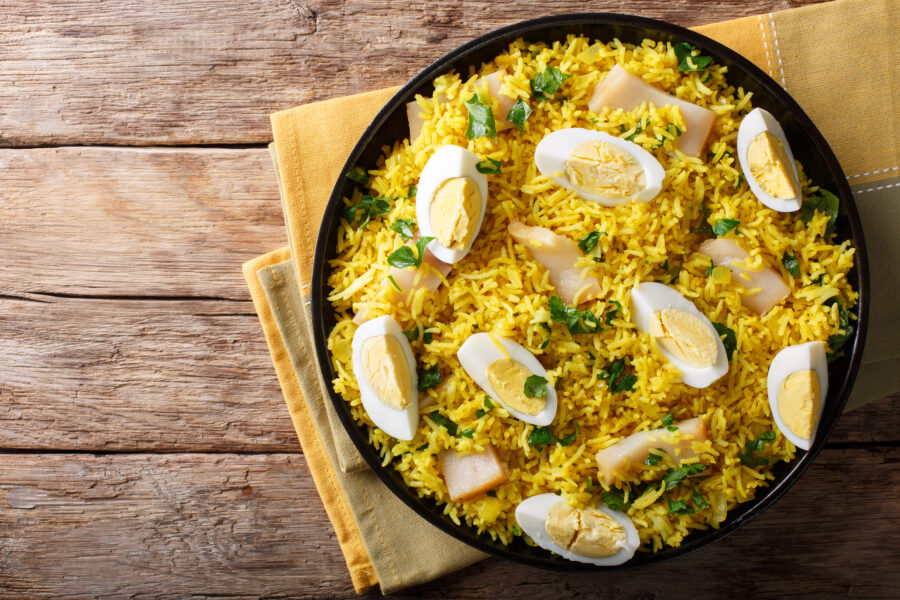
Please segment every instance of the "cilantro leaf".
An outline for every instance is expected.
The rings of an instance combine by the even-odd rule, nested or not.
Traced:
[[[391,284],[398,292],[402,292],[403,291],[392,275],[388,275],[387,279],[388,279]]]
[[[700,207],[701,215],[701,219],[700,220],[701,224],[699,227],[690,229],[691,233],[707,233],[712,234],[712,228],[708,221],[710,214],[709,209],[704,202]]]
[[[416,452],[420,452],[429,448],[429,443],[426,443],[416,448]]]
[[[600,324],[599,318],[588,310],[580,311],[575,307],[566,305],[559,296],[552,296],[549,302],[549,306],[551,318],[554,322],[565,323],[570,332],[574,334],[595,333],[603,330]]]
[[[611,327],[611,321],[621,312],[622,308],[622,304],[615,300],[611,300],[609,303],[615,305],[615,308],[609,309],[606,314],[604,324]]]
[[[366,171],[358,166],[354,166],[346,175],[346,177],[359,184],[364,185],[368,185],[369,177]]]
[[[644,462],[645,465],[654,466],[658,464],[662,461],[665,454],[667,454],[666,451],[660,448],[655,448],[649,452],[647,457]]]
[[[666,490],[670,490],[674,488],[687,477],[704,471],[708,469],[708,465],[697,463],[696,463],[668,470],[662,479],[666,486]]]
[[[712,259],[710,259],[710,266],[705,269],[704,274],[705,277],[710,277],[715,267],[715,265]]]
[[[679,127],[673,123],[669,123],[666,127],[666,131],[671,134],[675,137],[679,137],[683,135],[683,131]]]
[[[483,403],[483,406],[488,410],[492,410],[495,406],[491,400],[488,396],[485,396]]]
[[[618,488],[613,487],[610,491],[603,492],[601,495],[601,501],[606,504],[606,506],[612,510],[625,511],[631,506],[633,500],[626,502],[625,499],[625,492]]]
[[[414,199],[417,193],[417,185],[413,184],[411,184],[408,189],[407,199]]]
[[[447,417],[436,410],[428,415],[435,423],[447,429],[448,433],[453,436],[456,436],[458,431],[458,425]]]
[[[768,431],[761,434],[753,440],[747,442],[743,453],[739,457],[741,463],[750,466],[760,466],[765,465],[777,459],[756,455],[767,443],[770,443],[776,439],[775,431]]]
[[[580,425],[576,422],[576,431],[560,439],[551,431],[549,426],[538,427],[532,431],[528,438],[528,443],[536,448],[541,449],[549,444],[558,443],[562,446],[568,446],[572,444],[580,431]]]
[[[486,174],[501,174],[501,161],[489,158],[484,159],[486,160],[479,161],[476,165],[476,169],[479,173]]]
[[[579,249],[585,254],[589,254],[594,251],[599,241],[599,238],[603,235],[607,235],[607,233],[603,231],[592,231],[581,238],[578,244]]]
[[[416,241],[415,246],[418,252],[416,256],[411,247],[404,245],[390,253],[387,259],[388,264],[398,268],[403,268],[412,267],[419,268],[423,261],[425,248],[435,237],[426,236],[420,238]]]
[[[694,514],[705,508],[709,508],[709,504],[699,492],[693,490],[691,497],[691,501],[694,506],[692,507],[688,505],[686,500],[675,500],[667,499],[668,512],[671,514],[688,515]]]
[[[566,79],[572,76],[563,72],[556,67],[549,67],[530,80],[530,84],[533,96],[540,101],[545,101],[550,99]]]
[[[672,413],[669,413],[661,419],[661,424],[668,429],[667,430],[672,432],[677,431],[678,427],[674,426],[674,417]]]
[[[828,337],[828,343],[830,350],[828,356],[829,362],[835,359],[840,349],[852,336],[855,330],[849,319],[849,310],[845,309],[843,304],[839,298],[833,298],[826,301],[826,305],[830,306],[837,302],[838,306],[839,324],[840,333]]]
[[[532,110],[530,106],[520,98],[519,98],[510,110],[506,118],[506,120],[514,124],[519,131],[524,131],[524,124],[532,113]]]
[[[789,253],[785,253],[782,258],[782,262],[786,269],[792,276],[799,277],[801,273],[800,272],[799,262],[793,254]]]
[[[634,373],[625,374],[625,370],[627,365],[624,358],[619,358],[608,366],[600,376],[601,379],[607,380],[609,388],[612,393],[619,393],[625,391],[634,391],[634,386],[638,379]]]
[[[397,219],[391,224],[390,228],[394,231],[400,234],[402,240],[405,242],[414,237],[414,232],[417,226],[416,221],[412,219]]]
[[[829,218],[825,231],[824,239],[830,239],[834,234],[839,207],[839,198],[832,193],[824,189],[819,189],[816,193],[809,196],[803,201],[801,208],[801,216],[804,223],[808,224],[816,212],[826,214]]]
[[[474,434],[474,428],[470,428],[468,429],[463,431],[459,433],[459,437],[461,437],[472,438]]]
[[[674,50],[678,63],[679,71],[683,72],[698,71],[707,68],[713,61],[712,57],[699,54],[694,56],[693,52],[697,50],[694,45],[684,42],[679,42],[674,45]]]
[[[734,330],[721,323],[713,322],[713,326],[720,337],[722,337],[723,344],[725,349],[728,361],[731,361],[734,353],[737,348],[737,343],[736,334]]]
[[[740,220],[724,218],[726,219],[718,219],[712,226],[712,232],[714,236],[721,237],[725,235],[740,224]]]
[[[413,326],[411,329],[403,331],[404,335],[411,341],[416,341],[419,337],[419,330],[417,326]]]
[[[428,369],[418,371],[418,385],[417,385],[419,392],[436,386],[443,380],[438,366],[436,365]]]
[[[375,197],[365,194],[359,204],[349,206],[344,209],[344,216],[349,224],[353,225],[357,217],[361,212],[362,217],[356,227],[365,227],[374,216],[383,216],[390,212],[391,207],[390,203],[394,198]]]
[[[468,112],[468,127],[466,133],[467,139],[476,139],[482,137],[495,138],[497,137],[495,121],[492,111],[491,106],[483,103],[477,94],[473,94],[469,99],[464,101],[466,107]]]
[[[548,380],[540,375],[532,375],[528,376],[524,384],[524,393],[527,398],[534,398],[545,397],[547,394],[547,388]]]

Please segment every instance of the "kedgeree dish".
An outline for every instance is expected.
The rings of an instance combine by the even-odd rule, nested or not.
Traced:
[[[436,77],[432,97],[418,97],[408,107],[410,136],[387,147],[376,165],[359,165],[349,173],[357,189],[346,203],[327,282],[336,323],[326,340],[336,378],[331,382],[382,459],[420,496],[433,498],[450,518],[506,545],[519,538],[568,560],[603,566],[622,564],[640,553],[678,546],[694,530],[720,527],[730,511],[773,481],[772,466],[811,448],[828,393],[828,363],[853,334],[857,295],[847,278],[855,260],[852,243],[833,240],[839,199],[807,178],[776,118],[754,105],[752,92],[729,84],[727,69],[689,44],[645,40],[638,46],[571,35],[565,42],[538,44],[519,41],[478,69]]]

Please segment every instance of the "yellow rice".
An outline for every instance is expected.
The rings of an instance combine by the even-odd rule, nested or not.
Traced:
[[[453,72],[435,79],[436,94],[446,97],[441,103],[418,97],[425,121],[421,136],[384,148],[384,157],[370,174],[371,194],[396,198],[390,214],[359,229],[342,220],[329,282],[337,324],[327,338],[335,372],[334,388],[349,404],[358,423],[368,425],[370,443],[419,495],[433,497],[450,517],[507,544],[518,534],[513,510],[525,497],[556,491],[574,505],[597,505],[603,489],[597,482],[596,452],[635,432],[655,428],[668,412],[677,421],[703,415],[710,437],[702,449],[712,469],[669,492],[645,484],[660,479],[667,465],[646,466],[635,481],[622,486],[635,501],[628,512],[639,532],[644,551],[677,546],[691,530],[718,527],[730,509],[753,498],[757,488],[771,481],[771,466],[748,467],[738,460],[747,442],[775,428],[767,399],[766,373],[773,355],[787,345],[826,339],[839,332],[837,306],[822,304],[832,296],[853,307],[857,296],[846,279],[855,253],[849,242],[834,245],[821,238],[828,218],[820,213],[806,226],[797,213],[778,213],[763,206],[740,181],[735,145],[740,118],[751,109],[751,94],[726,83],[726,68],[715,64],[703,71],[680,74],[672,46],[647,39],[637,47],[614,40],[606,45],[571,35],[567,42],[550,45],[517,42],[493,61],[462,76]],[[387,255],[404,242],[388,225],[398,218],[415,219],[415,200],[405,198],[431,154],[445,144],[462,145],[481,157],[502,160],[503,175],[489,175],[489,196],[484,224],[469,255],[455,266],[435,293],[420,289],[408,306],[392,307],[378,297],[388,269]],[[412,342],[420,367],[439,366],[444,383],[426,392],[436,404],[424,410],[416,437],[410,442],[397,441],[373,426],[362,408],[351,364],[352,317],[362,308],[393,316],[403,328],[434,332],[432,343]],[[663,191],[653,201],[610,208],[584,200],[538,173],[533,160],[535,145],[551,131],[578,126],[626,137],[649,119],[649,125],[633,140],[655,155],[667,172]],[[710,318],[735,330],[739,346],[727,375],[704,390],[681,384],[677,371],[632,324],[628,292],[642,281],[668,281],[660,265],[683,262],[673,286]],[[541,359],[558,388],[559,410],[551,429],[560,438],[580,428],[576,441],[567,448],[555,443],[542,452],[526,443],[533,426],[509,416],[499,405],[482,418],[475,417],[486,396],[461,369],[455,353],[470,334],[486,331],[518,341]],[[593,230],[605,231],[598,244],[605,262],[584,261],[603,288],[601,299],[579,306],[601,315],[617,300],[625,307],[606,332],[577,336],[555,324],[549,345],[540,349],[547,333],[536,324],[549,320],[548,301],[555,293],[547,274],[506,232],[511,219],[546,227],[575,241]],[[605,110],[597,115],[586,108],[595,85],[617,63],[663,89],[718,113],[704,160],[675,153],[669,122],[685,129],[678,109],[645,105],[631,112]],[[769,265],[780,271],[793,295],[761,317],[742,307],[736,278],[705,275],[710,260],[695,251],[702,237],[689,231],[701,224],[704,201],[712,218],[738,218],[741,244],[750,251],[747,268]],[[522,134],[513,128],[493,138],[466,139],[468,116],[462,101],[473,93],[476,78],[501,68],[507,71],[503,92],[519,95],[535,108]],[[510,468],[510,480],[496,488],[496,496],[451,503],[435,461],[440,450],[478,451],[491,443]],[[531,100],[528,80],[549,65],[572,75],[549,102]],[[633,392],[612,394],[599,376],[608,364],[627,356],[639,380]],[[692,515],[669,514],[664,498],[685,499],[696,489],[711,506]],[[438,409],[464,429],[475,428],[471,439],[453,436],[426,416]],[[780,434],[762,453],[784,461],[793,460],[796,448]],[[785,252],[796,253],[803,277],[790,277],[779,262]],[[801,174],[805,194],[816,190]],[[822,286],[811,282],[824,274]]]

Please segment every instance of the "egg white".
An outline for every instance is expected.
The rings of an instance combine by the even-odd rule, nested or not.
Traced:
[[[356,330],[352,342],[352,367],[360,390],[362,404],[372,422],[390,436],[400,440],[409,440],[413,439],[419,420],[419,407],[415,358],[409,342],[398,323],[391,316],[387,315],[367,321]],[[411,384],[412,396],[409,404],[405,409],[399,410],[386,405],[369,383],[362,364],[362,349],[365,342],[372,337],[386,334],[393,336],[399,340],[406,361]]]
[[[608,515],[621,525],[625,531],[626,538],[619,551],[613,556],[601,558],[593,558],[580,555],[564,548],[553,542],[546,531],[545,524],[550,509],[557,504],[566,500],[562,497],[552,493],[546,493],[527,498],[518,505],[515,512],[516,521],[523,532],[527,534],[541,547],[569,560],[601,566],[615,566],[630,560],[640,544],[639,535],[631,520],[626,513],[609,509],[606,505],[601,505],[596,508]]]
[[[555,131],[544,137],[539,143],[535,151],[535,163],[540,172],[551,179],[558,185],[574,191],[584,199],[608,206],[617,206],[630,201],[641,202],[649,202],[661,191],[665,171],[654,156],[635,143],[597,131],[580,128],[570,128]],[[596,140],[603,141],[619,148],[633,156],[643,169],[646,187],[631,198],[612,198],[586,192],[571,183],[565,174],[565,164],[575,147],[584,142]]]
[[[656,345],[661,353],[681,371],[681,379],[683,383],[696,388],[705,388],[726,374],[729,368],[729,363],[722,340],[708,318],[697,309],[695,305],[671,287],[655,282],[646,282],[638,285],[631,292],[634,322],[641,331],[647,332],[650,318],[657,312],[669,308],[681,310],[698,317],[711,331],[717,342],[718,352],[716,362],[710,367],[698,368],[685,363],[660,345]]]
[[[828,390],[828,372],[827,357],[824,343],[819,341],[789,346],[778,352],[773,359],[768,371],[767,386],[769,403],[775,423],[783,435],[789,439],[795,446],[804,450],[808,450],[815,438]],[[816,421],[809,439],[802,438],[793,433],[785,424],[780,414],[778,403],[778,393],[784,380],[794,372],[812,370],[818,375],[820,390],[819,412],[816,416]]]
[[[476,166],[479,160],[475,154],[464,148],[452,144],[441,147],[430,157],[422,171],[417,185],[416,200],[416,213],[419,230],[423,236],[436,237],[431,222],[431,207],[436,192],[445,181],[458,177],[466,177],[472,179],[477,185],[481,195],[481,203],[480,212],[476,228],[467,246],[461,250],[454,250],[444,246],[436,239],[429,243],[428,248],[436,258],[446,263],[453,264],[459,262],[468,254],[482,226],[486,209],[488,194],[487,179],[486,175],[478,172]]]
[[[799,176],[791,149],[783,130],[777,120],[768,112],[760,108],[756,108],[746,115],[742,120],[739,127],[737,141],[738,158],[746,181],[756,198],[766,206],[778,212],[792,212],[800,209],[802,202],[802,190],[796,197],[787,199],[778,199],[768,193],[758,184],[751,171],[748,158],[748,150],[751,142],[761,132],[768,131],[780,139],[790,164],[791,172],[799,190]]]
[[[457,356],[464,370],[492,399],[500,403],[510,414],[523,421],[538,426],[548,426],[555,418],[558,404],[556,391],[551,384],[547,386],[546,404],[543,410],[536,415],[529,415],[506,406],[492,387],[485,373],[486,367],[496,360],[507,358],[494,342],[495,340],[503,346],[510,358],[522,364],[534,374],[547,378],[547,372],[535,356],[525,348],[516,342],[499,336],[493,336],[487,333],[478,333],[469,337],[458,350]]]

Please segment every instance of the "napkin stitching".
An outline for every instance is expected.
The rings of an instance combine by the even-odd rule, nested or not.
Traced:
[[[854,175],[848,177],[848,180],[851,179],[872,175],[891,172],[895,171],[900,170],[900,167],[895,166],[890,168],[881,169]]]
[[[878,191],[884,189],[896,187],[900,184],[888,184],[884,185],[855,191],[854,193],[858,195],[859,194],[867,192]]]
[[[386,559],[390,567],[396,583],[400,584],[400,579],[395,568],[390,554],[387,549],[380,526],[377,519],[373,519],[373,523],[377,534],[378,534],[379,543]],[[363,498],[371,514],[374,511],[367,492],[365,486],[360,486]]]
[[[777,33],[773,13],[768,13],[770,25],[772,29],[772,36],[781,79],[782,87],[786,89],[786,83],[782,60],[777,38]]]
[[[768,69],[768,75],[773,76],[771,59],[768,48],[768,44],[766,38],[765,24],[763,20],[762,15],[757,15],[759,21],[762,37],[763,46],[764,48],[767,61]]]

